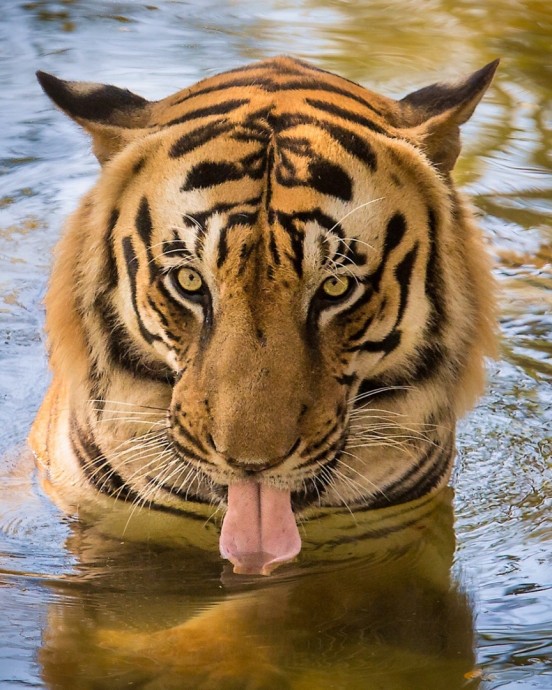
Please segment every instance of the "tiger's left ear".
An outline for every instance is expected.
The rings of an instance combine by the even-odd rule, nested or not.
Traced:
[[[447,174],[452,170],[460,152],[460,126],[470,118],[491,82],[499,63],[497,59],[456,84],[437,83],[413,92],[398,102],[403,119],[409,127],[407,131],[419,144],[428,157],[442,173]]]
[[[132,141],[146,134],[152,103],[128,90],[114,86],[88,82],[65,81],[47,73],[39,71],[35,74],[44,91],[56,105],[87,131],[92,136],[94,153],[102,165]]]

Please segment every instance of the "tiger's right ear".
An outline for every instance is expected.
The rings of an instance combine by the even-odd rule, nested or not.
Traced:
[[[87,82],[65,81],[39,70],[35,75],[44,91],[56,105],[80,125],[92,136],[94,153],[102,165],[132,141],[152,131],[147,129],[152,103],[128,90],[109,85]]]

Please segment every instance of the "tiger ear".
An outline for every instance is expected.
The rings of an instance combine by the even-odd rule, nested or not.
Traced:
[[[499,63],[497,59],[458,83],[453,84],[437,83],[418,90],[408,95],[399,102],[404,120],[411,127],[410,131],[428,157],[441,172],[447,174],[452,170],[460,152],[460,126],[469,119],[489,86]]]
[[[87,82],[66,81],[39,70],[35,75],[44,91],[56,105],[80,125],[92,136],[94,153],[102,165],[130,142],[145,135],[152,103],[128,90],[109,85]]]

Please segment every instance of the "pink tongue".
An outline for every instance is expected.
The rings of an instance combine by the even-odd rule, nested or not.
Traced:
[[[250,481],[228,485],[228,509],[223,522],[220,539],[220,552],[223,557],[231,561],[237,574],[256,574],[269,575],[278,565],[294,558],[301,550],[301,541],[291,506],[290,492]]]

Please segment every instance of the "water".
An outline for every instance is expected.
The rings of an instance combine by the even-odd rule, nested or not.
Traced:
[[[550,178],[552,65],[552,12],[547,1],[373,2],[322,1],[210,2],[14,1],[3,3],[0,24],[0,176],[0,580],[0,688],[110,689],[127,688],[249,688],[426,690],[550,688],[552,683],[552,630],[550,484],[552,397],[551,327],[552,319],[552,183]],[[220,70],[286,51],[396,97],[437,79],[458,77],[501,55],[503,59],[496,82],[464,131],[465,149],[456,171],[457,181],[473,199],[497,263],[496,273],[501,289],[502,358],[489,365],[489,392],[461,426],[454,493],[374,518],[321,518],[304,533],[308,558],[263,582],[231,576],[214,554],[164,543],[147,546],[108,538],[63,517],[41,492],[30,456],[19,451],[47,383],[41,308],[53,247],[62,221],[98,170],[83,134],[51,107],[33,78],[39,68],[63,77],[116,83],[155,99]],[[202,546],[216,544],[216,526],[209,519],[201,532]],[[332,550],[331,534],[351,534],[349,545]],[[175,541],[186,542],[187,525],[174,523]],[[316,550],[314,530],[323,530],[329,547]]]

